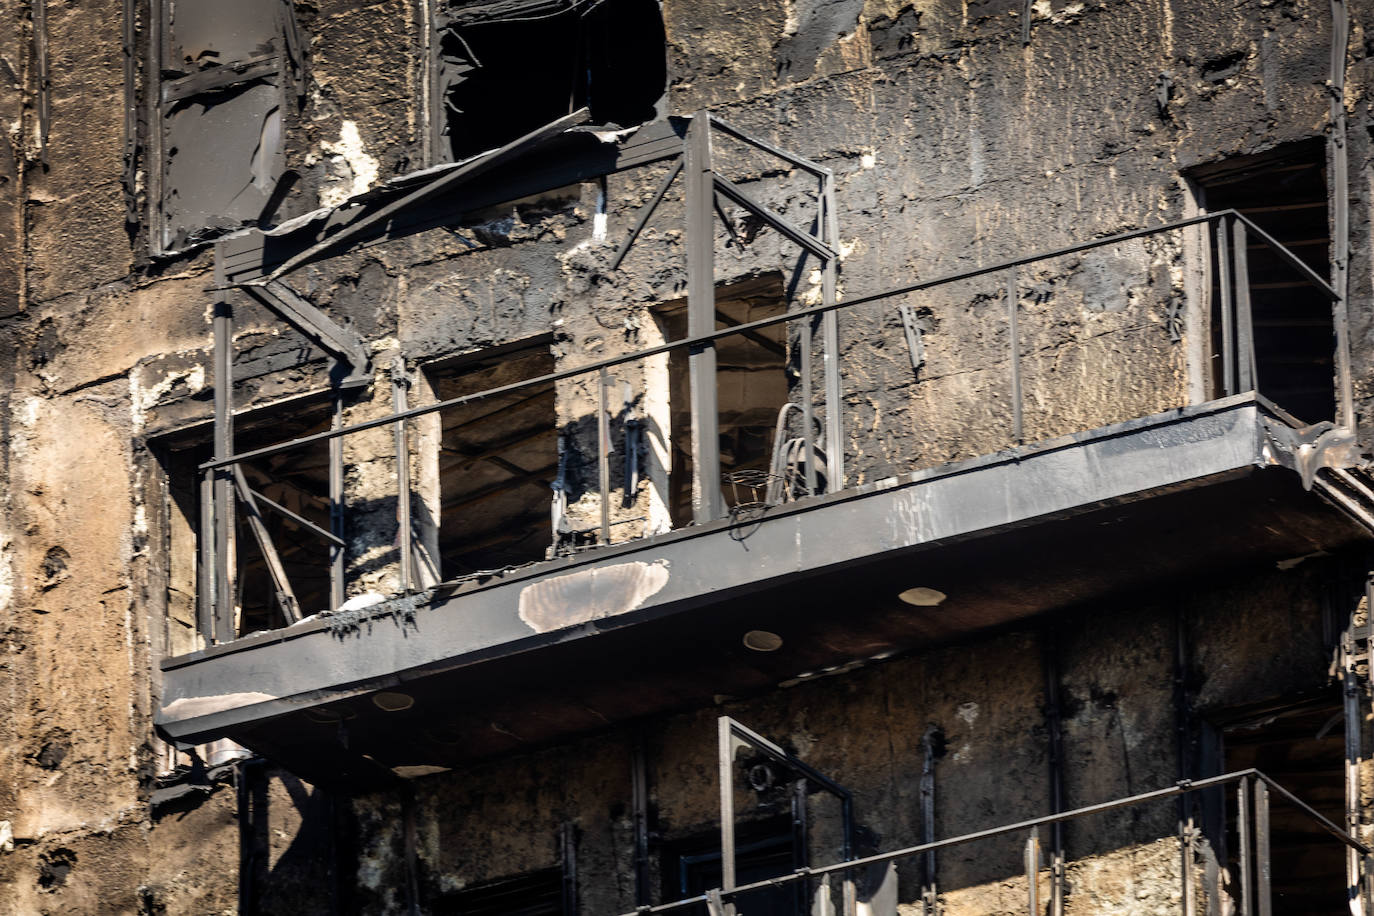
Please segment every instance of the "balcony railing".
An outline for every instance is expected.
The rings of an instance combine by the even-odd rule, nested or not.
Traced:
[[[956,320],[985,323],[978,363],[982,417],[977,431],[959,430],[946,438],[962,447],[964,438],[983,454],[1037,439],[1148,415],[1195,401],[1182,377],[1213,378],[1212,397],[1262,389],[1250,295],[1250,248],[1259,243],[1281,266],[1334,302],[1341,297],[1315,270],[1240,212],[1227,210],[1051,249],[839,301],[836,292],[837,247],[833,179],[829,170],[752,139],[712,118],[709,124],[817,178],[816,235],[796,228],[710,168],[708,130],[693,127],[686,144],[686,165],[670,172],[614,261],[618,263],[668,186],[682,173],[687,186],[689,299],[686,337],[420,406],[407,405],[404,382],[397,378],[394,413],[346,426],[337,411],[335,429],[221,457],[200,465],[209,499],[202,526],[200,567],[201,629],[208,643],[236,638],[230,574],[233,505],[239,506],[261,550],[285,624],[300,620],[302,610],[262,518],[275,511],[329,546],[332,607],[343,602],[348,495],[344,492],[342,450],[345,438],[390,427],[394,435],[399,590],[416,591],[411,458],[412,424],[422,419],[542,387],[585,393],[595,415],[583,438],[595,440],[597,509],[589,540],[605,544],[662,532],[643,524],[638,532],[613,510],[609,394],[613,371],[637,377],[647,391],[650,367],[685,354],[690,406],[692,521],[700,526],[773,504],[850,487],[861,474],[871,479],[920,467],[920,456],[875,465],[873,443],[862,439],[877,422],[857,415],[875,384],[870,373],[854,371],[854,354],[905,352],[914,376],[921,371],[928,345],[909,305],[914,301],[980,302]],[[1176,343],[1182,337],[1187,308],[1205,317],[1189,331],[1202,337],[1201,366],[1166,349],[1184,371],[1159,372],[1157,385],[1125,363],[1154,359],[1149,351],[1095,354],[1102,367],[1092,385],[1110,389],[1114,372],[1121,391],[1102,390],[1094,406],[1057,418],[1051,393],[1041,390],[1027,410],[1027,360],[1089,346],[1091,336],[1047,345],[1044,328],[1036,352],[1026,352],[1027,320],[1018,281],[1027,269],[1064,271],[1063,263],[1111,250],[1145,276],[1143,304],[1119,288],[1123,309],[1159,309],[1164,298],[1174,299],[1164,323]],[[822,263],[820,302],[778,314],[717,328],[712,254],[714,214],[724,199],[739,205]],[[731,477],[722,490],[716,349],[726,343],[781,331],[798,365],[777,423],[768,464]],[[244,463],[289,454],[323,442],[330,448],[330,528],[315,523],[254,491],[243,473]],[[1194,250],[1213,251],[1216,297],[1206,288],[1193,291],[1202,301],[1189,302],[1175,287],[1151,290],[1139,245],[1164,244],[1166,261],[1181,263],[1184,234],[1192,233]],[[1212,351],[1213,320],[1219,348]],[[986,381],[1000,372],[1002,385]]]

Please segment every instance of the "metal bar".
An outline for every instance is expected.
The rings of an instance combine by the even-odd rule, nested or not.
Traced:
[[[727,233],[731,242],[734,243],[737,253],[743,248],[743,243],[739,236],[734,223],[726,212],[721,196],[718,192],[714,197],[713,204],[715,212]]]
[[[1060,679],[1057,646],[1052,631],[1048,629],[1042,632],[1042,648],[1045,688],[1045,715],[1048,741],[1049,789],[1051,813],[1060,813],[1063,808],[1063,764],[1062,723],[1059,692]],[[1051,860],[1051,916],[1062,916],[1064,908],[1064,844],[1062,823],[1056,822],[1050,826]]]
[[[734,890],[736,879],[734,807],[733,784],[734,736],[732,729],[732,720],[721,716],[718,720],[718,774],[720,798],[720,827],[721,841],[722,893],[729,893]],[[704,125],[704,120],[693,121],[693,129],[697,128],[698,124]],[[727,914],[733,911],[733,904],[726,908]]]
[[[246,509],[245,517],[262,554],[273,582],[276,600],[288,624],[298,621],[301,617],[298,603],[277,551],[242,470],[242,465],[234,465],[232,472],[237,492]]]
[[[834,492],[845,486],[845,464],[842,390],[840,372],[840,354],[837,311],[832,309],[825,312],[822,319],[824,358],[826,416],[827,490]],[[826,246],[838,251],[839,233],[833,174],[821,178],[819,231]],[[822,301],[824,305],[834,305],[837,299],[838,255],[824,260],[822,278]]]
[[[1250,813],[1249,808],[1251,777],[1247,775],[1240,779],[1237,789],[1237,824],[1239,855],[1239,873],[1238,886],[1240,893],[1240,908],[1241,916],[1253,916],[1251,865]]]
[[[232,476],[226,465],[216,469],[212,506],[214,521],[214,587],[213,591],[214,623],[211,643],[232,641],[236,635],[234,631],[233,572],[233,519]],[[232,307],[225,301],[215,303],[213,315],[214,345],[214,453],[218,459],[233,454],[232,378],[232,348],[233,316]]]
[[[320,527],[304,517],[285,506],[273,500],[257,490],[250,490],[257,503],[261,506],[267,508],[292,521],[334,546],[344,546],[344,542],[327,530]]]
[[[703,111],[695,117],[688,129],[685,174],[687,207],[688,287],[688,332],[692,337],[705,335],[715,330],[714,245],[713,205],[714,195],[709,123]],[[690,348],[688,353],[694,475],[694,519],[700,525],[722,516],[720,476],[718,384],[716,351],[713,341]]]
[[[802,775],[843,801],[852,798],[850,791],[796,757],[790,754],[774,742],[730,717],[721,717],[728,725],[733,734],[744,740],[747,744],[759,750]],[[846,815],[842,809],[846,833],[852,830],[852,811]]]
[[[1308,264],[1296,256],[1291,250],[1276,239],[1246,215],[1234,210],[1225,210],[1211,215],[1229,217],[1243,222],[1251,234],[1259,238],[1262,243],[1277,254],[1284,261],[1299,272],[1310,284],[1315,286],[1333,302],[1341,299],[1341,294]]]
[[[1270,825],[1269,794],[1264,780],[1256,780],[1254,787],[1255,829],[1255,857],[1257,909],[1258,916],[1272,916]]]
[[[197,531],[199,558],[197,573],[197,618],[198,632],[205,646],[213,645],[216,577],[218,566],[216,558],[215,485],[216,470],[199,472],[199,524]]]
[[[356,374],[366,373],[369,362],[367,349],[356,334],[340,326],[318,308],[298,294],[284,282],[275,280],[264,283],[246,283],[239,287],[330,355],[347,362]]]
[[[48,32],[46,17],[46,0],[31,0],[32,34],[36,67],[36,94],[40,159],[44,167],[48,165],[48,142],[51,119],[51,85],[49,67]]]
[[[1251,305],[1247,247],[1248,243],[1246,226],[1238,220],[1233,223],[1234,290],[1236,318],[1238,391],[1250,391],[1258,388],[1253,331],[1253,314]]]
[[[929,726],[922,738],[923,764],[920,780],[921,814],[921,830],[924,845],[935,844],[935,764],[936,756],[934,742],[937,731],[934,726]],[[922,894],[923,916],[935,916],[938,901],[937,882],[937,853],[933,848],[923,855],[922,882]]]
[[[1075,809],[1056,815],[1043,816],[930,843],[922,844],[825,866],[801,868],[791,874],[736,886],[731,893],[736,896],[752,891],[853,869],[899,860],[931,851],[970,843],[1043,825],[1067,821],[1236,782],[1242,779],[1262,778],[1273,788],[1284,791],[1270,779],[1253,768],[1208,778],[1182,782],[1174,786]],[[641,909],[636,913],[659,913],[703,903],[706,899],[705,894]],[[1364,852],[1366,848],[1362,844],[1337,829],[1339,838]],[[623,916],[637,916],[634,912]]]
[[[631,767],[632,785],[632,802],[635,836],[635,900],[637,906],[647,906],[651,899],[649,864],[649,801],[647,755],[643,736],[636,738],[632,751]]]
[[[341,437],[329,438],[328,463],[330,521],[332,533],[340,542],[332,547],[330,557],[330,610],[337,610],[346,600],[345,566],[346,558],[345,538],[343,443]],[[333,414],[330,422],[334,430],[342,428],[344,415],[343,392],[336,387],[333,393]],[[334,363],[337,368],[340,361],[336,359]]]
[[[683,158],[679,157],[674,163],[671,169],[649,201],[641,207],[630,233],[618,248],[609,265],[609,271],[617,270],[674,181],[684,168]]]
[[[1188,646],[1185,613],[1181,606],[1175,606],[1175,633],[1173,666],[1176,748],[1176,773],[1180,780],[1186,779],[1192,769],[1190,760],[1191,704],[1188,689]],[[1181,881],[1181,896],[1184,916],[1195,916],[1196,908],[1194,869],[1194,822],[1190,800],[1185,794],[1177,799],[1177,825],[1180,847]]]
[[[561,874],[561,913],[572,916],[578,912],[577,873],[577,836],[575,824],[566,821],[562,826],[559,835]]]
[[[1228,228],[1228,220],[1223,220],[1215,226],[1215,236],[1220,296],[1222,340],[1221,350],[1222,364],[1222,382],[1223,394],[1228,396],[1236,393],[1233,320],[1234,316],[1231,281],[1232,275],[1232,262],[1229,251]]]
[[[818,177],[823,177],[831,174],[831,170],[803,157],[797,155],[752,135],[722,120],[712,113],[710,119],[712,125],[724,133],[803,169]]]
[[[846,791],[841,797],[841,807],[843,839],[842,857],[846,862],[854,858],[855,832],[852,796]],[[844,916],[857,916],[857,891],[854,872],[850,870],[842,871],[842,903]]]
[[[771,209],[754,199],[729,180],[717,174],[714,178],[714,187],[724,196],[753,213],[785,237],[823,261],[833,260],[837,255],[830,247],[803,230],[796,228]]]
[[[1140,230],[968,271],[948,275],[828,305],[824,303],[722,329],[696,334],[671,342],[490,389],[409,409],[403,417],[409,419],[465,405],[474,401],[520,390],[534,385],[554,383],[606,368],[611,368],[682,349],[696,348],[719,339],[817,315],[836,309],[844,309],[984,276],[1006,269],[1204,223],[1212,223],[1222,216],[1235,216],[1235,211],[1227,210],[1188,219],[1145,230]],[[200,469],[209,469],[249,459],[285,452],[321,441],[391,424],[400,418],[393,415],[282,442],[201,464]]]
[[[814,368],[813,363],[814,333],[811,320],[806,317],[799,322],[798,345],[800,352],[800,394],[803,428],[802,435],[803,445],[804,479],[807,495],[816,495],[818,485],[815,440],[815,411],[813,387]]]
[[[598,416],[597,420],[598,466],[598,474],[600,505],[600,538],[602,544],[610,544],[610,476],[609,461],[610,439],[608,399],[608,378],[606,369],[602,369],[598,374]]]
[[[803,778],[795,780],[791,797],[792,834],[793,838],[793,861],[802,867],[808,866],[810,859],[809,826],[808,821],[808,801],[809,785],[807,780]],[[795,901],[798,913],[806,912],[809,908],[807,898],[809,889],[806,881],[799,881],[795,889]]]
[[[1356,849],[1364,855],[1374,855],[1374,850],[1346,831],[1336,825],[1271,778],[1260,772],[1256,772],[1256,778],[1263,780],[1273,791],[1298,808],[1315,821],[1329,833],[1349,847]]]
[[[921,331],[910,308],[907,304],[903,303],[899,305],[899,311],[903,324],[904,332],[913,372],[918,372],[924,362],[924,347]]]
[[[1018,315],[1019,309],[1017,279],[1014,273],[1007,284],[1009,351],[1011,383],[1011,396],[1013,415],[1013,434],[1016,444],[1024,443],[1023,397],[1020,364]]]
[[[1355,426],[1348,309],[1349,217],[1349,162],[1345,91],[1350,24],[1347,0],[1330,0],[1331,21],[1330,78],[1328,83],[1330,128],[1327,135],[1332,207],[1332,236],[1330,264],[1331,284],[1335,293],[1333,313],[1336,341],[1335,363],[1338,386],[1339,425],[1349,429]]]
[[[1038,831],[1033,827],[1024,848],[1024,864],[1028,884],[1027,897],[1027,910],[1028,916],[1043,916],[1040,911],[1038,879],[1040,853]]]
[[[398,420],[395,425],[394,436],[398,487],[397,492],[398,544],[400,585],[402,593],[410,593],[413,584],[412,529],[412,518],[409,446],[407,420]],[[409,380],[403,356],[397,355],[391,367],[394,412],[401,414],[407,409]]]
[[[589,119],[589,110],[583,108],[520,137],[482,157],[474,159],[442,174],[430,182],[348,225],[331,236],[312,245],[283,262],[267,276],[266,281],[276,280],[303,264],[341,247],[374,226],[385,222],[397,214],[447,191],[574,127],[580,126]]]

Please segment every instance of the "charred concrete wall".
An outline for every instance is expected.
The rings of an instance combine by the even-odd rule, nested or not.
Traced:
[[[209,419],[212,253],[204,247],[154,257],[150,223],[157,78],[147,63],[154,4],[102,0],[84,5],[7,2],[0,45],[0,104],[7,152],[0,159],[0,279],[6,487],[0,526],[0,810],[0,912],[328,912],[330,897],[291,898],[337,855],[343,909],[382,913],[404,905],[404,805],[415,805],[421,892],[429,899],[507,871],[553,864],[557,824],[578,824],[585,912],[626,907],[625,733],[416,784],[416,799],[366,798],[341,815],[286,775],[270,777],[258,810],[208,775],[184,801],[152,804],[179,759],[152,736],[158,659],[196,646],[185,590],[188,560],[170,503],[162,442]],[[1191,213],[1187,168],[1326,134],[1330,7],[1316,0],[1221,4],[1196,0],[1033,3],[1027,44],[1023,4],[1011,2],[668,2],[664,3],[669,112],[707,109],[836,170],[844,297]],[[606,269],[615,245],[662,175],[658,167],[610,177],[606,238],[598,237],[594,183],[464,217],[461,225],[344,254],[296,273],[299,290],[373,348],[378,377],[348,408],[351,420],[378,415],[391,406],[385,356],[400,351],[412,366],[552,332],[558,369],[661,340],[653,309],[685,294],[680,202],[672,195],[619,272]],[[1044,810],[1039,635],[1015,632],[721,707],[854,784],[866,824],[884,845],[915,841],[919,738],[933,722],[946,732],[937,825],[941,833]],[[1034,267],[1019,275],[1030,439],[1159,411],[1202,395],[1206,330],[1194,314],[1171,336],[1175,309],[1200,282],[1201,242],[1183,235]],[[303,92],[288,94],[283,120],[285,180],[265,227],[426,165],[427,9],[412,2],[296,4]],[[852,483],[1008,446],[1006,276],[919,298],[927,361],[913,373],[895,310],[873,307],[841,320]],[[1062,647],[1065,691],[1080,704],[1066,719],[1070,798],[1085,802],[1173,779],[1168,600],[1132,612],[1087,608]],[[1197,708],[1242,704],[1324,683],[1328,659],[1302,566],[1259,590],[1238,582],[1185,596],[1205,678]],[[1368,5],[1355,2],[1346,97],[1352,238],[1350,317],[1354,390],[1366,443],[1374,394],[1374,265],[1369,223]],[[712,824],[710,709],[645,726],[664,837],[685,837]],[[264,311],[237,297],[236,398],[244,408],[265,405],[325,387],[326,361]],[[353,591],[391,588],[387,447],[382,436],[351,451]],[[744,247],[719,234],[718,281],[723,287],[777,275],[794,302],[815,303],[820,279],[774,231],[762,230]],[[721,148],[731,175],[785,217],[810,218],[811,191],[757,158]],[[1015,867],[1014,850],[942,865],[942,885],[982,902]],[[1162,819],[1071,839],[1086,851],[1149,843],[1168,832]],[[569,387],[557,408],[587,453],[591,393]],[[666,512],[648,491],[616,519],[647,518],[616,537],[657,530]],[[663,366],[629,367],[624,376],[648,401]],[[1236,607],[1272,628],[1236,640]],[[245,848],[246,820],[265,807],[271,827]],[[357,834],[359,848],[326,848],[329,834]],[[265,881],[239,891],[241,862]]]

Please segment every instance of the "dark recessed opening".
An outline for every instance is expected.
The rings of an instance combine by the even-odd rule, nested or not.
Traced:
[[[1299,419],[1311,423],[1332,419],[1335,407],[1334,359],[1335,333],[1331,302],[1263,244],[1252,238],[1247,248],[1258,390]],[[1324,141],[1318,139],[1288,146],[1268,154],[1229,160],[1196,170],[1190,174],[1208,211],[1234,209],[1246,215],[1324,278],[1329,278],[1329,235]],[[1219,310],[1213,306],[1212,354],[1222,352],[1222,334]],[[1222,392],[1220,356],[1213,358],[1213,389]],[[1219,302],[1218,272],[1214,269],[1213,303]],[[1218,264],[1213,238],[1212,265]]]
[[[716,481],[736,471],[751,470],[768,471],[773,463],[774,440],[779,412],[788,401],[787,336],[785,325],[779,324],[746,334],[727,336],[716,341],[720,455],[721,464]],[[669,470],[669,507],[674,527],[687,524],[692,518],[692,434],[688,354],[680,348],[669,355],[671,427],[671,466]],[[770,276],[716,290],[716,330],[784,313],[787,306],[780,276]],[[687,304],[684,299],[660,307],[655,312],[665,340],[677,340],[688,336]],[[746,500],[751,494],[747,488],[721,484],[727,507]]]
[[[440,897],[433,901],[429,910],[437,916],[537,916],[564,916],[565,912],[562,870],[554,867],[518,876],[480,883]]]
[[[1344,825],[1345,761],[1344,711],[1337,697],[1249,711],[1220,723],[1226,773],[1253,767],[1265,773],[1337,825]],[[1345,896],[1345,847],[1309,817],[1271,792],[1270,804],[1273,913],[1308,916],[1348,913],[1348,903]],[[1232,867],[1238,869],[1235,794],[1233,789],[1228,794],[1230,834],[1228,842]]]
[[[805,863],[799,860],[798,839],[794,834],[790,817],[775,817],[764,821],[738,824],[736,830],[736,884],[740,885],[789,874]],[[666,845],[663,851],[664,900],[682,900],[722,886],[722,861],[719,832],[711,832]],[[750,892],[733,898],[739,911],[753,916],[797,916],[805,911],[803,884],[796,884]],[[693,916],[705,916],[707,908],[703,905],[680,911]]]
[[[439,542],[443,576],[447,578],[543,560],[552,539],[550,523],[551,486],[559,472],[558,429],[554,385],[543,384],[480,400],[442,413],[439,467],[441,507]],[[546,340],[517,349],[505,348],[457,367],[428,370],[436,398],[454,398],[552,373],[555,365]]]
[[[448,152],[456,161],[495,148],[581,107],[588,106],[593,124],[620,127],[634,126],[653,119],[666,84],[665,35],[657,0],[496,0],[497,2],[449,3],[439,13],[436,69],[441,122]]]
[[[155,443],[167,475],[172,563],[168,596],[175,617],[191,615],[196,589],[197,547],[206,521],[201,514],[208,497],[198,465],[214,456],[208,428]],[[330,526],[327,443],[244,462],[245,479],[253,491],[328,531]],[[330,547],[321,537],[261,501],[260,514],[304,617],[329,608]],[[237,610],[235,630],[238,635],[285,625],[271,573],[242,503],[236,502],[234,597]],[[329,409],[323,404],[287,409],[265,409],[235,419],[235,451],[241,452],[324,431],[329,427]]]

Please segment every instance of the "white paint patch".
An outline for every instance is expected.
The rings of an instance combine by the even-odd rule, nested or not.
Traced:
[[[522,589],[519,601],[519,616],[535,633],[544,633],[634,610],[665,587],[669,579],[669,562],[661,559],[650,563],[640,561],[590,569],[539,581]]]
[[[14,588],[14,575],[12,563],[12,539],[6,534],[0,534],[0,609],[8,609],[12,603]]]
[[[160,714],[162,718],[170,720],[184,720],[217,713],[227,710],[276,699],[273,695],[257,692],[236,693],[203,697],[183,698],[161,707]]]
[[[973,726],[977,719],[980,711],[977,703],[971,702],[967,702],[960,705],[956,711],[956,715],[968,725]]]
[[[331,165],[337,170],[333,183],[320,191],[320,204],[326,207],[338,206],[348,199],[364,192],[376,183],[379,172],[379,161],[366,152],[356,122],[347,119],[341,125],[339,141],[323,141],[320,148],[329,155]]]
[[[862,154],[860,158],[860,164],[863,169],[868,170],[876,167],[876,156],[874,152],[869,151]]]
[[[0,853],[8,853],[13,851],[14,847],[14,840],[11,822],[7,820],[0,820]]]
[[[141,431],[145,426],[147,412],[158,404],[176,387],[183,384],[188,391],[193,394],[202,391],[206,386],[206,374],[203,366],[196,366],[187,370],[168,373],[151,386],[145,387],[140,383],[138,371],[130,373],[130,398],[132,423],[135,431]]]

